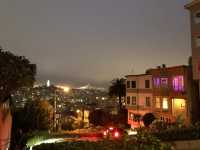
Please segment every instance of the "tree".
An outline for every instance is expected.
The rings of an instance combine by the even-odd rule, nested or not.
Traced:
[[[95,110],[91,112],[90,111],[89,118],[89,122],[94,125],[96,126],[101,125],[105,125],[109,123],[110,121],[110,115],[102,110],[103,109],[97,109]]]
[[[119,108],[121,111],[122,107],[122,97],[125,97],[126,93],[126,88],[125,79],[123,78],[119,78],[112,80],[111,85],[109,88],[109,96],[114,97],[112,96],[117,96],[119,100]]]
[[[145,126],[145,127],[149,127],[150,124],[156,119],[155,116],[151,113],[146,113],[143,117],[142,119]]]
[[[49,104],[50,103],[46,100],[34,100],[36,101],[32,101],[25,106],[23,114],[24,114],[23,119],[24,117],[24,126],[25,124],[27,128],[28,126],[28,130],[46,130],[51,129],[52,125],[53,117],[53,106]]]
[[[35,64],[31,64],[28,59],[27,59],[23,56],[17,56],[8,51],[4,51],[0,48],[0,91],[0,102],[4,102],[6,101],[8,96],[12,93],[19,89],[20,87],[27,86],[32,86],[35,80],[36,69],[36,65]]]
[[[0,50],[0,135],[0,139],[6,139],[9,141],[4,141],[0,140],[0,145],[7,146],[9,142],[10,138],[10,132],[12,124],[12,115],[10,110],[11,110],[9,106],[12,104],[11,98],[11,94],[13,93],[21,87],[32,86],[35,80],[36,69],[36,65],[30,63],[29,60],[22,56],[17,56],[7,51],[3,51],[1,47]],[[13,127],[15,123],[15,122],[13,121],[14,122]],[[3,107],[1,107],[1,106],[5,106]]]
[[[18,145],[24,145],[28,137],[34,133],[34,131],[38,131],[47,130],[51,129],[53,124],[53,106],[49,104],[49,102],[45,100],[34,100],[36,101],[31,101],[24,106],[26,107],[19,109],[15,110],[15,112],[13,115],[13,121],[14,123],[12,129],[12,136],[11,145],[12,149],[15,149],[15,146]]]

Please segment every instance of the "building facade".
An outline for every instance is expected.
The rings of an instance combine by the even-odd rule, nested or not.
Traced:
[[[189,74],[190,76],[189,68],[186,66],[167,67],[164,66],[153,69],[148,69],[147,74],[141,75],[130,75],[126,76],[126,107],[128,110],[128,124],[135,128],[142,125],[142,117],[147,113],[152,113],[159,120],[164,121],[168,123],[173,123],[179,118],[183,119],[185,124],[190,124],[190,111],[191,105],[190,103],[191,99],[190,88],[191,84]]]
[[[126,107],[128,111],[128,124],[129,124],[134,128],[139,126],[142,125],[141,117],[145,114],[150,112],[154,112],[153,111],[152,103],[153,105],[152,98],[153,98],[152,91],[152,77],[153,76],[144,74],[142,75],[127,75],[126,78]]]
[[[165,67],[165,65],[162,66],[155,69],[151,69],[147,71],[152,75],[153,85],[153,97],[154,113],[157,119],[164,121],[168,123],[172,123],[176,121],[178,117],[184,120],[185,124],[189,124],[190,120],[190,100],[191,102],[190,95],[190,78],[189,67],[185,66]]]
[[[191,40],[192,52],[192,56],[193,74],[193,79],[196,80],[200,80],[200,1],[198,0],[193,0],[193,1],[184,7],[190,11],[190,16],[191,34]]]
[[[193,1],[186,5],[185,6],[186,9],[189,10],[190,14],[190,18],[191,34],[191,41],[192,59],[192,65],[193,80],[193,85],[192,102],[192,120],[193,122],[200,121],[199,114],[200,116],[199,108],[200,110],[200,1],[198,0],[193,0]]]

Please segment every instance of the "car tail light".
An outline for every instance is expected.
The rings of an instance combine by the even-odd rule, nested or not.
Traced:
[[[107,131],[104,131],[103,134],[105,137],[107,135]]]
[[[109,130],[113,130],[113,127],[109,127]]]
[[[118,138],[119,136],[119,132],[115,131],[117,132],[114,132],[114,137]]]

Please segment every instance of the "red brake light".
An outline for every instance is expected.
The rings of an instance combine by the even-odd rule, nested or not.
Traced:
[[[119,132],[115,131],[117,132],[114,132],[114,137],[117,137],[115,138],[119,137]]]
[[[109,130],[113,130],[113,127],[109,127]]]
[[[105,137],[107,135],[107,131],[104,131],[103,134]]]

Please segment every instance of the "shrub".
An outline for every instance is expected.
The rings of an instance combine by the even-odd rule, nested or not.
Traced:
[[[184,140],[191,140],[200,139],[200,128],[191,127],[189,128],[170,128],[166,130],[163,130],[158,132],[154,132],[153,135],[154,135],[163,141],[167,141]]]
[[[50,144],[43,144],[39,146],[33,148],[33,150],[171,150],[171,148],[169,145],[163,144],[155,137],[148,133],[144,132],[140,132],[138,135],[131,138],[124,139],[123,141],[119,140],[107,140],[96,142],[90,142],[86,141],[78,142],[69,142]]]
[[[152,113],[148,113],[144,115],[142,119],[145,126],[148,127],[149,127],[150,124],[156,119],[154,115]]]

